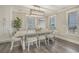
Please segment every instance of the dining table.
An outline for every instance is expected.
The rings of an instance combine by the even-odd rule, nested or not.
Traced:
[[[22,43],[23,47],[22,45],[23,49],[24,51],[25,49],[26,37],[31,36],[37,36],[38,37],[40,35],[46,35],[52,33],[52,31],[42,31],[32,32],[28,32],[25,30],[20,30],[22,31],[17,31],[15,35],[17,37],[21,37],[22,39]]]

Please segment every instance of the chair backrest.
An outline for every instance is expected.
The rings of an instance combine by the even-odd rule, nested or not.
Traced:
[[[36,31],[34,30],[28,30],[27,33],[36,33]]]
[[[14,36],[12,31],[8,30],[9,38],[12,38]]]
[[[54,29],[53,34],[55,38],[55,34],[56,36],[58,32],[55,30]]]
[[[36,31],[34,30],[28,30],[27,33],[27,40],[30,41],[36,41],[37,39]]]

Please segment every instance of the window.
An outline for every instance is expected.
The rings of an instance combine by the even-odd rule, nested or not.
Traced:
[[[33,29],[31,30],[35,29],[35,17],[31,16],[30,15],[27,19],[28,29]]]
[[[45,27],[45,19],[42,15],[40,18],[39,16],[39,25],[41,29],[45,29],[46,25]]]
[[[68,14],[68,26],[69,32],[75,33],[74,32],[76,31],[77,27],[77,12],[72,12]]]
[[[51,30],[55,30],[56,28],[56,16],[51,16],[50,19],[50,24],[49,25]]]

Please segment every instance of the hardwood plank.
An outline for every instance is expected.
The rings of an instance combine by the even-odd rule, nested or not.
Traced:
[[[50,45],[47,46],[43,43],[45,42],[42,42],[40,48],[36,48],[36,46],[35,45],[31,45],[30,50],[29,52],[27,51],[27,47],[26,45],[26,50],[23,52],[21,46],[14,47],[12,52],[10,53],[77,53],[79,52],[79,45],[73,43],[63,40],[56,38],[55,43],[54,45],[53,43],[50,39]],[[6,43],[1,43],[0,46],[0,53],[9,53],[10,47],[10,42]]]

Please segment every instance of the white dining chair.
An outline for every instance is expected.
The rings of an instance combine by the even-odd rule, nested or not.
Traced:
[[[47,34],[47,38],[48,40],[47,41],[49,46],[49,42],[50,40],[54,42],[53,43],[55,42],[55,32],[50,32],[52,33]]]
[[[10,52],[12,52],[15,42],[19,42],[20,41],[23,51],[25,50],[24,46],[24,42],[23,39],[14,35],[11,35],[13,34],[9,32],[9,36],[11,40],[11,43]]]
[[[31,44],[34,44],[35,43],[37,48],[38,48],[37,39],[36,33],[35,30],[29,30],[27,33],[26,39],[26,43],[28,46],[28,51],[29,53]]]
[[[45,46],[46,44],[47,46],[46,35],[41,33],[42,34],[38,35],[38,39],[39,45],[40,48],[40,44],[43,40],[45,42]]]

